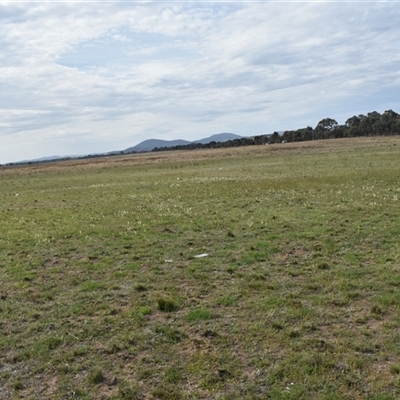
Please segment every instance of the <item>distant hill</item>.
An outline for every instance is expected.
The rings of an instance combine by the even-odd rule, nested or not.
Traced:
[[[190,143],[189,141],[183,140],[169,140],[171,141],[164,140],[152,139],[148,139],[132,147],[126,148],[128,149],[123,150],[123,153],[140,152],[145,152],[150,151],[157,147],[171,147],[181,145],[186,145]]]
[[[230,133],[219,133],[221,134],[216,134],[209,137],[193,141],[196,143],[200,143],[205,144],[209,143],[213,141],[218,142],[225,142],[229,140],[232,140],[241,138],[242,136]]]
[[[50,161],[57,160],[63,158],[63,157],[56,155],[55,156],[51,156],[39,158],[30,160],[25,160],[19,162],[21,163],[35,162]]]
[[[83,155],[52,156],[29,160],[25,160],[9,164],[18,164],[37,163],[79,158],[88,158],[124,154],[136,152],[149,152],[156,148],[160,148],[180,146],[184,146],[193,143],[207,144],[211,142],[225,142],[231,140],[243,138],[242,136],[230,133],[220,133],[208,137],[193,141],[181,140],[170,140],[148,139],[134,146],[121,151],[112,151],[104,153],[100,153]]]
[[[183,145],[187,145],[191,143],[200,143],[205,144],[209,143],[213,141],[218,142],[223,142],[236,139],[241,138],[241,136],[235,134],[229,133],[219,133],[221,134],[216,134],[209,137],[193,141],[192,142],[184,140],[164,140],[152,139],[146,140],[132,147],[123,150],[123,153],[140,152],[144,152],[151,151],[155,148],[171,147]]]

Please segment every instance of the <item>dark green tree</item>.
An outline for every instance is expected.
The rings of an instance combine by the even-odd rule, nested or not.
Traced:
[[[335,120],[331,118],[325,118],[318,123],[315,129],[315,138],[318,139],[323,139],[334,138],[335,136],[334,132],[338,127],[338,122]]]
[[[282,139],[278,132],[275,131],[270,137],[269,139],[269,143],[279,143],[283,140]]]
[[[381,114],[379,119],[374,122],[374,128],[376,133],[380,135],[392,135],[397,133],[397,123],[400,117],[400,115],[395,112],[392,110],[387,110],[382,115]]]
[[[344,132],[344,136],[350,137],[354,137],[359,136],[359,129],[363,115],[358,115],[360,116],[354,116],[346,120],[345,125]]]
[[[314,131],[312,127],[308,126],[308,127],[300,129],[297,130],[295,134],[296,140],[297,141],[306,141],[313,140],[314,138]]]

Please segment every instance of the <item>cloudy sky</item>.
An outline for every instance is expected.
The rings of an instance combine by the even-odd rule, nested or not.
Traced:
[[[57,155],[74,155],[125,149],[149,138],[194,140],[224,131],[246,136],[316,125],[321,118],[330,117],[343,124],[348,117],[375,110],[381,112],[390,109],[400,113],[400,2],[351,2],[193,1],[158,2],[146,1],[0,1],[0,163]]]

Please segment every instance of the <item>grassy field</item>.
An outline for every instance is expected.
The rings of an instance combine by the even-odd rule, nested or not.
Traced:
[[[0,399],[379,399],[399,399],[400,395],[400,138],[367,138],[200,151],[157,153],[0,169]]]

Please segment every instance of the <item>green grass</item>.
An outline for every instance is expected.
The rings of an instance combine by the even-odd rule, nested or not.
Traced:
[[[186,321],[190,322],[194,322],[202,320],[208,320],[212,318],[212,313],[210,310],[206,309],[192,309],[185,317]]]
[[[400,399],[400,179],[400,146],[397,138],[382,138],[367,146],[362,140],[253,147],[245,150],[175,153],[168,157],[135,164],[137,156],[101,161],[0,169],[0,387],[0,398],[165,399]],[[205,252],[208,257],[194,258]]]

